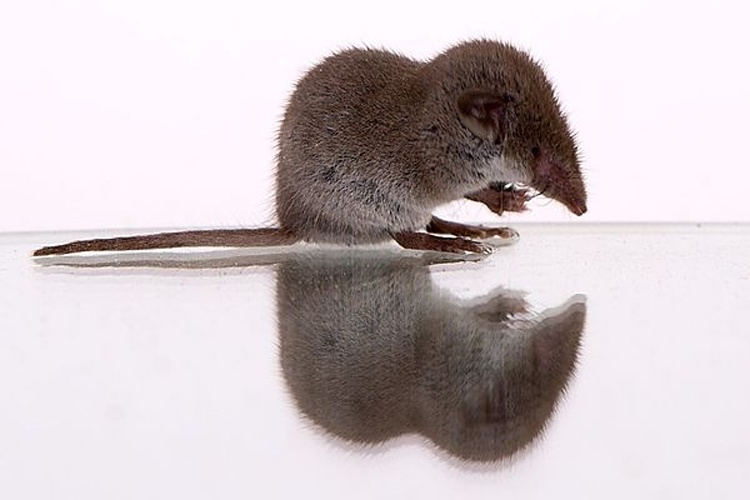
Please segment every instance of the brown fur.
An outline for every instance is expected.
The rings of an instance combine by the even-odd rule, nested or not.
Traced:
[[[425,64],[390,52],[355,49],[331,56],[313,69],[300,81],[291,99],[279,133],[276,207],[280,224],[306,240],[346,243],[363,243],[387,240],[394,232],[423,230],[437,206],[469,195],[503,179],[486,164],[502,154],[522,165],[529,181],[564,203],[585,207],[585,190],[581,179],[575,143],[550,84],[539,65],[526,54],[508,45],[490,41],[476,41],[458,45]],[[507,131],[502,144],[494,144],[477,137],[459,120],[458,103],[464,91],[476,88],[512,99],[505,117]],[[564,167],[564,178],[547,180],[534,175],[534,149]]]
[[[281,228],[232,231],[190,232],[79,242],[40,249],[34,255],[47,255],[82,251],[123,250],[185,246],[261,246],[290,243],[299,240],[353,244],[375,243],[393,238],[407,248],[456,252],[489,253],[490,246],[458,238],[426,237],[415,232],[427,229],[436,206],[465,197],[482,202],[499,214],[506,210],[522,211],[528,198],[524,190],[515,191],[515,197],[508,196],[508,185],[520,180],[558,201],[579,215],[586,211],[586,196],[575,142],[551,85],[540,66],[525,53],[509,45],[485,39],[459,44],[425,63],[383,50],[352,49],[333,55],[309,71],[299,82],[289,102],[279,133],[276,178],[276,213]],[[507,237],[508,228],[480,229],[489,236]],[[478,229],[470,228],[453,233],[459,236]]]
[[[204,230],[173,232],[145,235],[76,241],[60,245],[44,247],[35,251],[33,256],[41,256],[58,255],[91,251],[118,251],[189,247],[231,246],[237,247],[250,246],[265,246],[288,245],[298,241],[298,237],[286,231],[276,228],[260,228],[262,229]]]
[[[352,255],[338,258],[305,258],[284,262],[279,269],[277,296],[281,367],[297,407],[316,424],[339,438],[359,444],[377,444],[405,433],[420,433],[453,456],[475,461],[491,461],[510,456],[533,441],[544,428],[573,373],[585,319],[585,304],[579,296],[558,308],[531,317],[526,302],[516,293],[499,289],[478,304],[462,303],[440,291],[432,282],[427,266],[413,260]]]

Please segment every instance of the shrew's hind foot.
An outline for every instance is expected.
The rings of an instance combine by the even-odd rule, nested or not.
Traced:
[[[493,250],[492,246],[479,242],[462,238],[441,237],[430,234],[417,232],[401,232],[392,234],[393,239],[404,248],[414,250],[431,251],[460,254],[471,254],[486,255],[491,254]]]
[[[513,243],[519,239],[519,234],[515,229],[508,227],[490,227],[475,225],[470,225],[444,220],[433,215],[426,228],[427,232],[439,234],[447,234],[462,237],[481,239],[488,239],[496,237],[505,240],[506,244]]]

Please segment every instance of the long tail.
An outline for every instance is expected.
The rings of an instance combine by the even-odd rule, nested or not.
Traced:
[[[119,251],[157,249],[184,247],[249,247],[290,245],[301,239],[284,228],[260,228],[257,229],[197,230],[101,239],[81,240],[59,245],[43,247],[34,252],[32,256],[39,256],[58,255],[91,251]]]

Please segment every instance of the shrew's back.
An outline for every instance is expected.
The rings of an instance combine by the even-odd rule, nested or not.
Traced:
[[[328,58],[308,72],[299,82],[287,108],[278,136],[277,199],[277,215],[282,226],[309,240],[347,243],[372,242],[389,239],[384,227],[409,229],[416,223],[423,223],[423,216],[410,207],[410,185],[416,182],[398,162],[403,157],[406,132],[414,107],[422,97],[416,75],[423,64],[384,50],[346,50]]]

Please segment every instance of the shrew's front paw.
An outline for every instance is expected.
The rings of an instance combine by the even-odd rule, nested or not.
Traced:
[[[480,202],[484,204],[492,211],[501,216],[504,211],[517,212],[521,212],[527,209],[526,204],[530,198],[529,191],[523,188],[518,188],[508,184],[494,183],[487,187],[487,188],[468,194],[466,198],[471,200]]]

